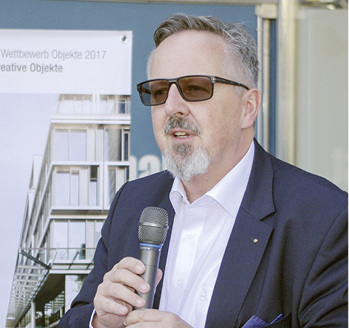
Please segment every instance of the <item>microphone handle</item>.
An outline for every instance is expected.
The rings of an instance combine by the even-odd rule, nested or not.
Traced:
[[[155,292],[156,286],[156,280],[157,272],[159,265],[160,256],[161,250],[161,245],[145,244],[140,244],[140,252],[139,259],[144,263],[146,268],[144,273],[140,276],[151,286],[149,292],[145,294],[139,293],[137,292],[138,295],[143,298],[146,302],[145,306],[141,309],[151,309],[153,306]]]

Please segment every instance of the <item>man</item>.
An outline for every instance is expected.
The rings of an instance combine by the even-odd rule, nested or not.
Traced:
[[[265,152],[254,139],[254,123],[261,104],[261,95],[257,88],[258,64],[255,42],[242,25],[227,25],[212,17],[197,17],[175,14],[162,23],[154,35],[156,47],[150,57],[148,65],[149,80],[139,84],[138,88],[143,104],[150,106],[155,137],[171,175],[166,171],[125,184],[117,193],[102,231],[102,237],[96,249],[94,268],[86,280],[71,309],[61,321],[60,327],[150,327],[182,328],[191,327],[347,327],[346,297],[347,293],[347,239],[346,235],[347,211],[347,195],[329,182],[278,160]],[[139,250],[137,227],[142,210],[149,206],[162,207],[170,214],[170,228],[161,255],[154,309],[132,310],[144,306],[144,300],[134,292],[147,293],[150,287],[140,276],[145,270],[143,263],[137,259]]]

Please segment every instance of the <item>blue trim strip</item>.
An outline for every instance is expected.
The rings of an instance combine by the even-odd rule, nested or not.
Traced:
[[[161,249],[162,247],[162,245],[151,244],[145,243],[140,243],[140,247],[153,247]]]

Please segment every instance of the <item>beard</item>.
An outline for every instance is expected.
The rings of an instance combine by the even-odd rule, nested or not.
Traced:
[[[166,148],[163,155],[166,168],[173,176],[178,176],[181,180],[188,181],[198,175],[206,173],[211,162],[211,159],[206,148],[202,147],[195,147],[190,144],[175,144]],[[201,135],[200,129],[194,124],[180,117],[171,117],[167,123],[164,130],[165,134],[169,134],[170,130],[177,127],[185,129],[198,135]]]

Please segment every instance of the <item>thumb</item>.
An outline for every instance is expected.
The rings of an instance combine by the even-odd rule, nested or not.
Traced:
[[[156,282],[156,287],[161,280],[163,276],[163,273],[161,269],[158,269],[157,273]]]

